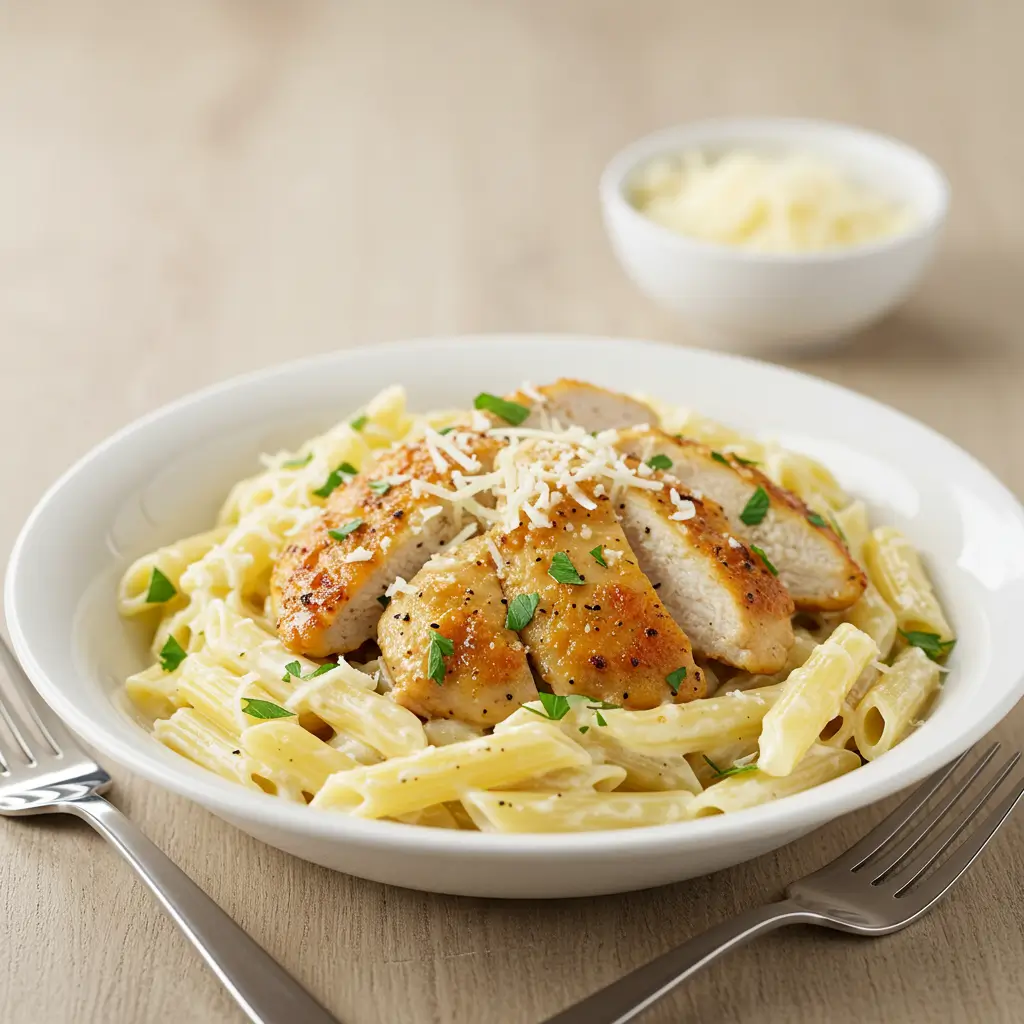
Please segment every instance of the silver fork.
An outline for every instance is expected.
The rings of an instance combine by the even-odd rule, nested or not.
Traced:
[[[847,852],[818,871],[790,884],[783,900],[745,912],[702,933],[551,1018],[542,1024],[623,1024],[634,1019],[682,982],[721,956],[760,935],[786,925],[813,924],[872,938],[897,931],[921,917],[953,886],[1008,817],[1024,793],[1024,779],[1008,782],[1022,755],[1017,753],[995,767],[991,766],[1000,746],[994,743],[964,774],[957,774],[969,751],[931,776],[907,800]],[[998,792],[1006,794],[959,846],[952,846]]]
[[[5,700],[3,681],[0,677],[0,815],[11,816],[67,812],[85,820],[115,847],[134,869],[206,961],[254,1024],[280,1024],[287,1021],[314,1024],[338,1024],[334,1018],[112,804],[100,795],[112,784],[109,775],[82,751],[63,724],[40,697],[1,637],[0,658],[13,690],[19,693],[28,715],[28,721],[9,697]]]

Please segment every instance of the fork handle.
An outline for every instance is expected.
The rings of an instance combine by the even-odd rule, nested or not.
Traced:
[[[644,1012],[678,985],[718,958],[762,934],[787,925],[802,923],[822,923],[817,915],[787,899],[746,911],[705,931],[542,1023],[547,1024],[625,1024]]]
[[[304,1024],[339,1024],[322,1006],[121,812],[101,796],[93,794],[59,804],[60,809],[83,819],[112,844],[130,864],[209,965],[253,1024],[277,1024],[300,1021]]]

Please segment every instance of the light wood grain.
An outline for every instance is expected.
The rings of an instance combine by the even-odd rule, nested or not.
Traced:
[[[894,404],[950,435],[1024,493],[1024,143],[1021,136],[1023,7],[1019,3],[904,0],[672,2],[371,2],[196,0],[157,3],[38,0],[0,5],[0,419],[4,443],[0,552],[6,552],[30,507],[59,470],[116,427],[191,388],[288,357],[393,338],[457,331],[554,329],[685,340],[685,331],[636,293],[613,263],[600,226],[594,186],[603,161],[621,144],[655,127],[708,114],[791,113],[844,119],[896,134],[925,149],[949,171],[955,201],[941,257],[922,288],[901,312],[841,351],[792,363]],[[508,904],[406,892],[333,874],[263,846],[188,803],[118,771],[115,799],[172,857],[348,1024],[533,1022],[704,927],[778,893],[787,880],[829,859],[884,812],[867,809],[779,852],[717,875],[653,892],[566,902]],[[659,1022],[1015,1022],[1024,1011],[1024,815],[1003,834],[951,899],[911,931],[873,942],[793,930],[754,944],[701,977],[647,1018]],[[7,1024],[235,1022],[241,1017],[111,850],[78,824],[0,822],[0,1019]],[[1024,741],[1024,710],[1015,711],[995,734],[1014,745]]]

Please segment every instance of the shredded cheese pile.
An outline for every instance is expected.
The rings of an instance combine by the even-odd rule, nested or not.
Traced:
[[[636,171],[628,185],[629,201],[652,220],[676,232],[703,241],[761,251],[802,252],[848,247],[880,239],[906,230],[913,219],[910,211],[851,181],[830,164],[807,153],[773,157],[737,149],[713,160],[696,151],[654,159]]]

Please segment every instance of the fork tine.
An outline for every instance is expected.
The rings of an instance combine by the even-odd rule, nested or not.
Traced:
[[[922,913],[945,894],[971,865],[1007,818],[1024,795],[1024,777],[977,829],[932,876],[907,892],[914,883],[920,872],[895,894],[898,898],[917,902],[919,907],[917,914]],[[946,850],[947,842],[941,850]],[[949,841],[955,839],[955,833]]]
[[[976,764],[959,786],[924,818],[908,831],[900,832],[898,842],[886,850],[880,858],[871,861],[865,868],[876,882],[892,872],[908,858],[926,838],[947,819],[951,810],[973,785],[995,756],[999,745],[993,745]],[[989,794],[985,791],[980,800],[973,803],[968,813],[973,814]]]
[[[900,892],[905,891],[931,867],[979,814],[986,803],[1002,785],[1021,759],[1019,751],[1006,762],[995,778],[939,837],[934,848],[923,862],[918,858],[910,858],[910,863],[899,862],[887,882],[898,885]]]
[[[75,744],[66,728],[57,716],[44,701],[1,636],[0,637],[0,660],[13,690],[20,695],[40,733],[49,744],[55,754],[59,756],[69,748],[74,749]]]
[[[13,739],[15,747],[20,750],[24,761],[30,765],[34,765],[37,759],[29,744],[29,738],[31,734],[28,730],[26,724],[13,705],[9,705],[4,701],[2,691],[0,691],[0,721],[6,723],[8,733]],[[0,744],[0,761],[4,761],[4,770],[9,771],[15,767],[12,748],[7,748],[5,753],[5,745]]]
[[[965,752],[952,762],[934,773],[923,783],[902,803],[861,840],[826,867],[830,868],[842,868],[852,871],[860,867],[900,830],[946,781],[965,759],[969,752]]]

